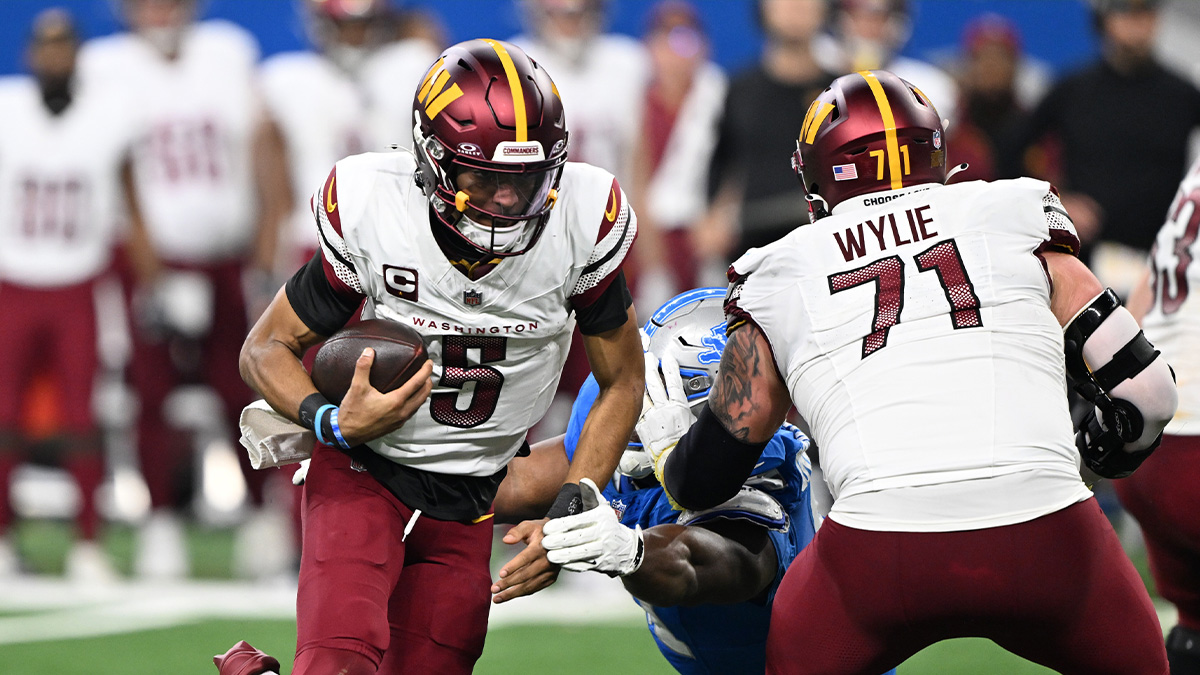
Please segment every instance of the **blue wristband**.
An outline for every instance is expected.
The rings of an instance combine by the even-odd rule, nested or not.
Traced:
[[[341,433],[338,421],[338,417],[339,409],[335,407],[331,413],[330,421],[332,430],[338,444],[342,449],[349,450],[351,446],[347,442]]]
[[[313,426],[318,442],[327,445],[331,444],[323,437],[322,430],[322,419],[325,413],[331,410],[336,411],[337,407],[332,404],[327,404],[320,407],[317,411],[314,419]]]

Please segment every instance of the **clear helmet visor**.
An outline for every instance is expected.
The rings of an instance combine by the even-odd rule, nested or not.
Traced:
[[[500,228],[541,215],[551,205],[550,192],[557,174],[558,169],[530,172],[505,172],[463,167],[458,170],[455,182],[458,193],[465,194],[464,213],[474,220],[501,219],[493,225]],[[456,192],[456,204],[460,196]],[[483,215],[483,219],[474,214]]]

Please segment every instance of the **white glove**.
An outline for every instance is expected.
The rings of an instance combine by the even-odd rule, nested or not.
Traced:
[[[292,479],[293,485],[300,486],[304,484],[309,468],[312,459],[305,459],[300,462],[299,468],[294,473]]]
[[[622,453],[617,470],[618,474],[632,478],[643,478],[650,475],[654,472],[654,461],[650,453],[643,449],[627,449]]]
[[[659,360],[648,351],[645,355],[647,403],[635,428],[644,448],[651,455],[657,471],[666,452],[674,447],[695,421],[683,390],[683,384],[678,365],[674,358],[669,355],[663,356],[661,360],[662,377],[659,373]]]
[[[575,515],[552,519],[543,526],[542,546],[547,550],[547,560],[572,571],[594,570],[613,576],[624,576],[635,572],[642,563],[644,552],[641,528],[631,529],[622,525],[596,485],[588,477],[579,481],[585,510]]]

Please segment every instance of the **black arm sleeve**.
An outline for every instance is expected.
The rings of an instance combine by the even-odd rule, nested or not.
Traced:
[[[697,420],[679,442],[666,460],[663,472],[663,487],[676,503],[688,509],[697,510],[714,507],[734,497],[751,474],[769,440],[761,443],[744,443],[730,434],[706,404],[701,411]]]
[[[597,335],[622,326],[628,319],[627,311],[633,301],[622,270],[618,272],[617,276],[594,302],[586,307],[576,308],[578,328],[585,335]]]
[[[326,279],[321,259],[321,253],[317,252],[310,261],[298,270],[288,281],[285,287],[287,298],[299,318],[312,330],[319,335],[328,336],[332,335],[344,326],[356,312],[362,303],[362,297],[349,298],[338,294]]]

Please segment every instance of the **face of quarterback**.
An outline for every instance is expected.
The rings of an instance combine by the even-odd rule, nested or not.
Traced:
[[[467,194],[471,205],[477,213],[471,214],[479,224],[490,225],[492,220],[488,213],[504,216],[518,217],[528,214],[539,187],[545,180],[545,172],[530,174],[503,173],[471,169],[464,169],[458,175],[458,188]]]
[[[172,56],[177,53],[185,30],[194,18],[196,6],[194,0],[125,0],[123,5],[125,17],[131,28],[154,46],[158,51],[167,56]]]

